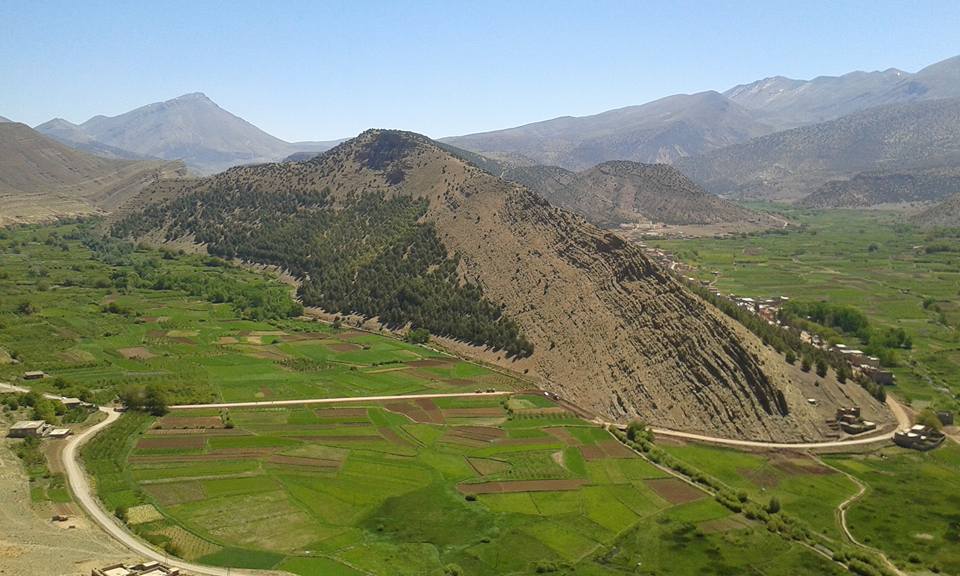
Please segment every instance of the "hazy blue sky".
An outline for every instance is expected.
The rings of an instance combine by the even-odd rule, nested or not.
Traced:
[[[675,93],[725,88],[775,74],[801,78],[894,67],[910,71],[960,53],[960,3],[956,0],[878,2],[788,1],[535,2],[531,0],[412,2],[205,2],[201,1],[47,2],[40,0],[0,0],[0,115],[35,125],[58,115],[77,123],[97,114],[115,115],[148,103],[200,90],[226,109],[287,140],[324,139],[353,135],[368,127],[404,128],[437,137],[512,126],[562,115],[583,115],[642,102]]]

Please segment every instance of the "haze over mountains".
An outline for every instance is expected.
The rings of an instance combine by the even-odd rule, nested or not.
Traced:
[[[913,74],[893,69],[880,72],[854,72],[837,77],[822,76],[808,81],[777,76],[732,88],[721,94],[714,92],[673,96],[652,102],[579,118],[565,117],[503,130],[443,139],[452,145],[519,164],[552,164],[571,170],[582,170],[609,160],[674,163],[712,193],[764,198],[795,199],[810,194],[827,181],[850,178],[862,171],[901,171],[954,165],[952,149],[956,142],[949,136],[956,123],[953,108],[929,103],[960,97],[960,56],[931,65]],[[943,125],[935,133],[946,142],[910,133],[910,122],[925,122],[924,126]],[[794,128],[805,131],[784,132]]]
[[[758,438],[793,438],[821,436],[822,414],[807,404],[793,369],[739,325],[699,299],[630,244],[547,202],[527,189],[498,178],[450,153],[446,148],[414,133],[371,130],[309,161],[236,168],[209,178],[185,182],[161,203],[137,203],[142,209],[115,221],[113,232],[124,237],[193,240],[214,253],[285,267],[304,281],[300,292],[306,304],[322,304],[328,312],[357,313],[401,325],[416,318],[434,333],[482,343],[511,321],[533,348],[514,361],[492,350],[486,357],[543,379],[543,385],[581,404],[621,420],[637,414],[659,424]],[[463,287],[475,291],[474,300],[489,303],[504,316],[491,324],[444,311]],[[860,405],[872,402],[859,387],[846,387]],[[423,286],[435,286],[426,298]]]
[[[75,148],[105,157],[134,159],[153,158],[184,161],[191,170],[201,174],[214,173],[236,165],[277,161],[299,151],[321,152],[333,146],[337,142],[309,142],[289,143],[270,135],[253,125],[221,108],[202,93],[191,93],[167,101],[147,105],[114,117],[96,116],[79,125],[57,118],[36,127],[38,131]]]
[[[106,159],[76,150],[43,136],[27,126],[19,123],[8,122],[0,124],[0,225],[50,220],[66,216],[88,215],[114,209],[149,184],[160,179],[184,175],[185,171],[182,163],[157,160],[137,161]]]

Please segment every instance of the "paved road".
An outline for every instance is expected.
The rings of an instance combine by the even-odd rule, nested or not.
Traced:
[[[238,402],[180,405],[170,406],[170,409],[235,408],[252,407],[289,406],[293,405],[365,402],[439,398],[499,396],[512,394],[514,392],[502,391],[480,392],[446,393],[401,395],[353,397],[289,400]]]
[[[121,525],[116,518],[101,507],[99,502],[92,493],[87,477],[77,459],[77,449],[100,431],[111,424],[119,417],[119,413],[111,409],[100,408],[107,415],[106,419],[68,440],[63,449],[62,459],[68,482],[75,499],[91,518],[111,536],[133,552],[147,559],[159,561],[184,571],[202,576],[252,576],[258,573],[195,564],[171,558],[147,545]]]

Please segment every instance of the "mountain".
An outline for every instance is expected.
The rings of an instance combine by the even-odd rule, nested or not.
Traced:
[[[812,208],[842,208],[869,207],[883,204],[922,203],[939,201],[955,193],[960,193],[960,166],[906,172],[882,173],[860,173],[847,180],[835,180],[825,183],[812,193],[797,203],[801,206]]]
[[[765,216],[709,194],[673,167],[662,164],[643,164],[626,161],[609,161],[577,173],[558,173],[538,184],[529,185],[552,203],[580,214],[593,223],[606,226],[642,222],[682,225],[698,225],[739,222],[773,225]]]
[[[892,68],[884,71],[866,72],[858,71],[839,76],[821,76],[808,81],[777,76],[734,87],[722,93],[730,100],[755,113],[758,120],[784,129],[826,121],[877,106],[943,98],[960,97],[960,55],[929,66],[913,74]]]
[[[7,117],[0,116],[0,123],[8,123],[12,122],[12,121],[6,118]]]
[[[43,221],[66,216],[86,215],[113,209],[160,178],[182,175],[184,171],[183,163],[160,161],[126,161],[101,158],[78,151],[45,137],[27,126],[19,123],[2,123],[0,127],[0,226],[15,223]]]
[[[849,179],[858,173],[872,171],[893,172],[960,166],[960,97],[877,107],[826,122],[776,133],[677,162],[677,167],[709,191],[715,194],[774,199],[796,199],[808,195],[830,180]]]
[[[952,228],[960,228],[960,193],[951,196],[942,202],[931,207],[915,215],[911,219],[913,223],[923,227]]]
[[[56,118],[35,127],[36,131],[75,149],[106,158],[139,160],[156,159],[102,143],[95,140],[83,131],[81,127],[61,118]]]
[[[672,162],[681,157],[695,155],[771,132],[773,128],[753,119],[748,111],[716,92],[704,92],[696,94],[672,96],[642,105],[622,108],[587,117],[564,117],[505,130],[441,139],[446,143],[488,156],[497,156],[505,154],[521,155],[540,164],[560,166],[572,170],[581,170],[609,160],[629,160],[639,162]]]
[[[455,348],[523,372],[571,400],[622,421],[637,415],[659,424],[752,438],[821,438],[826,414],[806,402],[800,373],[735,322],[704,302],[632,245],[543,200],[527,188],[498,178],[459,158],[426,137],[407,132],[371,130],[309,161],[241,167],[182,185],[181,190],[159,203],[140,202],[141,209],[115,220],[110,232],[118,237],[196,242],[218,256],[276,265],[302,281],[298,292],[305,303],[339,314],[355,313],[399,329],[409,325],[423,326]],[[826,379],[820,384],[842,401],[874,406],[858,386],[841,388]]]
[[[115,157],[148,157],[172,160],[184,160],[188,167],[201,174],[217,172],[236,165],[276,161],[299,151],[319,152],[334,146],[335,142],[311,142],[289,143],[270,135],[253,125],[221,108],[202,93],[192,93],[163,102],[151,104],[114,117],[96,116],[77,126],[58,118],[39,126],[37,130],[78,148]]]

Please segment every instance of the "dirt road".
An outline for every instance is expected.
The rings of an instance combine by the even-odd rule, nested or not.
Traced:
[[[65,444],[63,452],[63,464],[69,485],[76,501],[86,512],[94,522],[100,526],[111,536],[132,552],[146,559],[159,561],[187,572],[203,576],[234,576],[262,574],[257,572],[200,565],[172,558],[152,548],[130,532],[111,514],[104,510],[92,492],[86,475],[77,458],[78,449],[96,434],[117,420],[120,414],[113,409],[101,408],[107,415],[106,419],[72,438]]]
[[[236,402],[182,405],[169,406],[172,409],[234,408],[284,406],[312,404],[321,404],[388,401],[418,399],[445,398],[468,397],[501,396],[514,393],[507,391],[496,391],[494,392],[478,392],[421,394],[403,395],[377,396],[332,398],[292,400]]]

